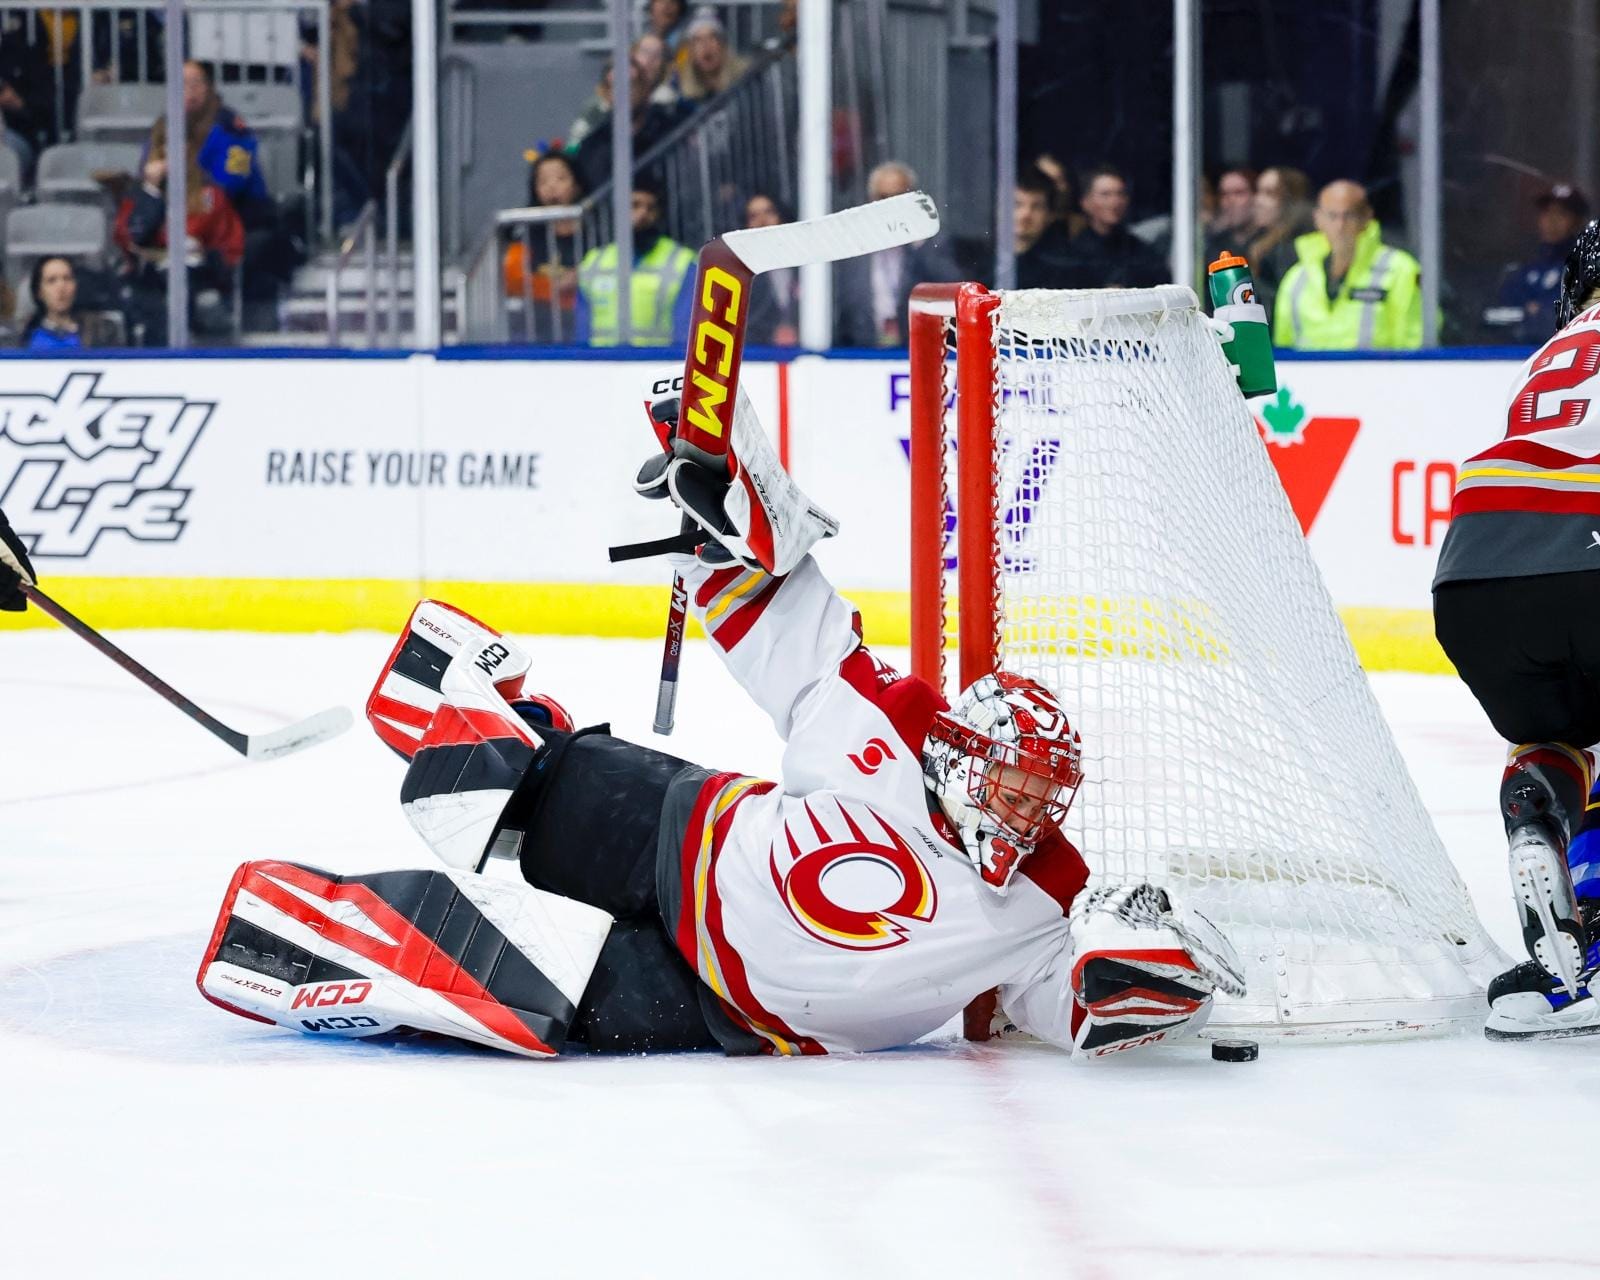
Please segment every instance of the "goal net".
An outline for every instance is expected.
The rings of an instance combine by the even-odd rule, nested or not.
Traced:
[[[989,292],[976,285],[920,287],[911,304],[913,668],[949,692],[999,665],[1035,676],[1057,692],[1082,733],[1086,780],[1069,815],[1069,833],[1098,877],[1159,883],[1204,913],[1229,936],[1247,964],[1248,996],[1219,1003],[1211,1026],[1329,1037],[1415,1034],[1482,1020],[1485,982],[1508,962],[1485,934],[1392,739],[1220,348],[1188,289]],[[946,681],[945,656],[954,649],[959,669]]]

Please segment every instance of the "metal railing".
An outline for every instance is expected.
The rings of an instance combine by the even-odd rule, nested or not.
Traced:
[[[548,298],[547,327],[539,326],[540,300],[535,297],[534,278],[546,264],[559,264],[558,224],[577,223],[574,268],[582,261],[588,242],[584,237],[584,205],[511,209],[500,211],[469,257],[468,266],[458,283],[458,311],[461,335],[468,342],[504,343],[511,339],[512,302],[518,303],[527,339],[539,333],[549,333],[556,342],[573,340],[562,312],[559,283],[552,280]],[[523,245],[521,296],[508,299],[502,282],[506,238],[514,237]],[[542,228],[545,256],[536,260],[533,250],[537,228]]]
[[[292,85],[298,100],[304,96],[298,21],[301,14],[315,14],[317,55],[314,87],[320,128],[316,128],[318,164],[304,167],[307,188],[318,188],[323,242],[333,241],[333,139],[329,0],[189,0],[185,8],[185,55],[215,64],[220,94],[261,72],[269,83]],[[164,25],[154,20],[165,13],[165,0],[0,0],[0,15],[24,13],[24,38],[46,50],[52,37],[41,15],[52,13],[57,24],[75,18],[77,51],[72,58],[51,59],[52,121],[47,140],[52,143],[77,137],[76,105],[84,88],[94,83],[137,84],[164,83]],[[123,20],[134,14],[132,41],[124,37]],[[302,121],[297,135],[302,142],[313,133],[309,122]]]
[[[413,121],[408,121],[385,174],[385,245],[388,270],[384,331],[386,344],[399,346],[401,341],[399,218],[400,214],[400,177],[410,164],[414,139]]]
[[[636,159],[633,173],[650,177],[663,191],[663,228],[674,240],[696,249],[714,236],[743,225],[744,202],[755,192],[769,193],[792,212],[796,191],[792,130],[795,117],[792,46],[786,45],[757,57],[744,76]],[[533,265],[531,228],[543,225],[551,262],[554,258],[553,223],[577,219],[577,260],[581,262],[585,248],[612,242],[613,186],[607,180],[575,206],[558,209],[511,209],[498,212],[466,256],[457,283],[461,338],[470,342],[505,342],[511,337],[510,306],[500,277],[507,239],[512,232],[525,238],[525,266]],[[525,270],[522,304],[529,319],[528,335],[536,333],[530,283]]]
[[[340,342],[343,272],[359,244],[363,251],[366,289],[365,312],[366,347],[371,348],[378,346],[377,200],[369,199],[349,228],[330,267],[326,282],[326,320],[329,346],[338,346]]]

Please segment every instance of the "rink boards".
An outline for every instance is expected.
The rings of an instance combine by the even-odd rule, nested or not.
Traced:
[[[672,513],[633,496],[631,478],[652,447],[643,403],[682,367],[671,359],[505,358],[506,353],[253,358],[221,357],[0,362],[0,506],[31,541],[45,585],[100,626],[320,631],[397,628],[419,595],[443,596],[513,632],[645,637],[659,634],[668,600],[660,563],[608,564],[606,547],[670,533]],[[1501,437],[1513,359],[1284,360],[1278,395],[1252,403],[1271,457],[1364,662],[1373,669],[1449,670],[1431,637],[1429,586],[1460,460]],[[818,551],[825,568],[861,608],[869,635],[884,643],[906,642],[908,368],[903,359],[802,356],[786,363],[747,360],[743,382],[799,482],[842,522],[841,536]],[[33,613],[0,626],[40,624]]]

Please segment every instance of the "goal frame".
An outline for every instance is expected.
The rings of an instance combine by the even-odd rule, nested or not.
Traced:
[[[995,669],[1002,651],[1005,624],[1001,512],[997,499],[1001,478],[993,465],[960,465],[960,459],[992,459],[1003,424],[1000,330],[1007,296],[973,283],[917,285],[909,304],[910,477],[910,631],[912,672],[946,692],[946,653],[954,639],[956,687],[962,688]],[[1320,1040],[1381,1039],[1453,1032],[1482,1021],[1482,994],[1472,995],[1453,987],[1395,1005],[1360,1007],[1358,998],[1341,998],[1338,1017],[1290,1024],[1282,1012],[1271,1023],[1217,1021],[1219,1028]],[[1197,310],[1194,292],[1178,285],[1158,289],[1079,294],[1059,300],[1062,317],[1080,322],[1115,316]],[[1477,938],[1457,959],[1461,968],[1478,990],[1505,958],[1476,920]],[[964,1022],[968,1039],[988,1039],[996,994],[991,992],[969,1005]],[[952,627],[946,609],[946,559],[953,549],[957,561],[954,573],[956,619]],[[950,541],[949,439],[955,441],[955,538]],[[1280,962],[1317,965],[1322,946],[1306,938],[1310,951]],[[955,386],[949,386],[950,352],[954,352]]]

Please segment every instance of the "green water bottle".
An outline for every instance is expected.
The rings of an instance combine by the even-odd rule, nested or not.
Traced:
[[[1264,309],[1256,299],[1253,282],[1246,259],[1225,251],[1208,269],[1209,290],[1215,319],[1229,323],[1233,328],[1233,338],[1223,344],[1224,353],[1236,370],[1237,381],[1243,395],[1249,397],[1272,393],[1277,387],[1268,319]]]

